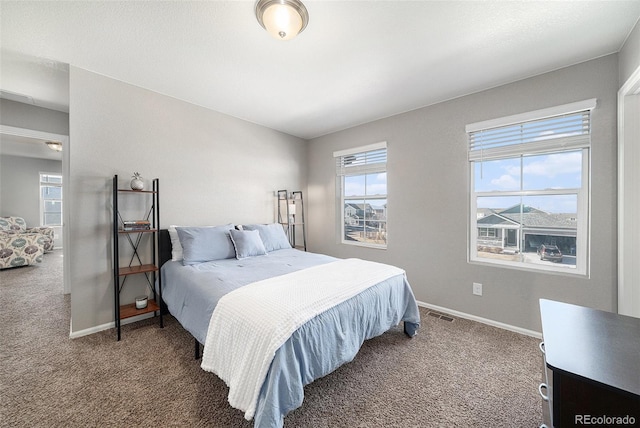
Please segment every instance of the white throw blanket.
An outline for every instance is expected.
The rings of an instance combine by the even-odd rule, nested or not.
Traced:
[[[229,387],[229,404],[245,412],[246,420],[253,418],[261,388],[276,352],[298,328],[315,316],[358,294],[368,288],[392,277],[404,274],[403,270],[393,266],[357,259],[345,259],[253,283],[228,293],[220,299],[212,315],[206,338],[201,367],[218,375]]]

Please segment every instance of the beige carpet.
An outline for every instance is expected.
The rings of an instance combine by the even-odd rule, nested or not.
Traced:
[[[153,319],[123,327],[122,341],[117,342],[112,330],[73,340],[69,339],[70,300],[62,292],[62,266],[60,252],[47,254],[41,265],[0,271],[0,427],[117,427],[132,426],[155,427],[250,427],[252,423],[244,420],[241,412],[230,407],[226,402],[227,387],[215,375],[202,371],[193,357],[193,340],[171,316],[162,330]],[[462,319],[448,321],[428,315],[422,308],[422,326],[417,338],[407,339],[399,327],[365,343],[354,361],[306,387],[304,404],[285,418],[285,427],[538,427],[541,421],[541,403],[536,389],[540,379],[541,362],[536,339]]]

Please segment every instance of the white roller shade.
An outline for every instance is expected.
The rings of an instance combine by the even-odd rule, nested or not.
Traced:
[[[380,143],[373,145],[359,148],[352,150],[347,150],[333,153],[336,160],[336,174],[339,176],[358,175],[382,172],[386,172],[387,152],[386,143]]]
[[[468,157],[470,161],[475,161],[505,158],[522,155],[527,155],[585,148],[590,146],[590,125],[591,109],[596,106],[594,102],[580,111],[575,111],[514,123],[505,118],[506,125],[483,128],[478,124],[467,126],[469,142],[469,152]],[[499,122],[499,121],[488,121],[487,125]],[[537,113],[542,114],[543,110]]]

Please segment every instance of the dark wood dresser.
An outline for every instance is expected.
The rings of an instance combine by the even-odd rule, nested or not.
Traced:
[[[544,401],[543,406],[545,421],[542,426],[553,427],[597,426],[640,427],[640,319],[555,301],[540,299],[543,340],[540,347],[543,354],[545,370],[544,380],[539,389]]]

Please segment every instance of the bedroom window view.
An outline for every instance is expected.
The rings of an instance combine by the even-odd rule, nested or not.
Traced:
[[[41,226],[62,226],[62,176],[57,174],[52,174],[40,173],[40,195],[41,217]]]
[[[386,188],[386,173],[344,177],[344,229],[343,240],[360,242],[378,245],[386,245],[387,230],[386,225],[387,211]]]
[[[338,187],[337,194],[340,199],[338,206],[341,207],[339,214],[341,227],[340,239],[342,243],[382,248],[386,248],[387,240],[387,184],[386,161],[387,156],[386,143],[382,143],[365,147],[358,149],[334,153],[337,165],[337,181]]]
[[[469,156],[471,171],[471,183],[469,257],[471,261],[543,270],[586,274],[587,257],[586,244],[588,237],[588,193],[590,130],[590,109],[578,112],[560,115],[499,127],[469,132],[470,145]]]
[[[576,244],[578,215],[575,208],[577,199],[576,195],[555,195],[538,197],[477,197],[477,226],[478,231],[477,244],[477,257],[482,258],[543,265],[555,265],[568,268],[576,268]]]

